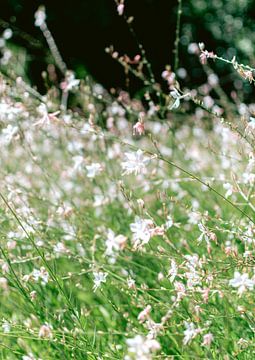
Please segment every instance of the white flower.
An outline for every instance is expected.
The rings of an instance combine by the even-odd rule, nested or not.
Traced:
[[[198,239],[198,241],[199,243],[203,241],[203,238],[209,246],[210,243],[210,240],[208,234],[208,230],[202,223],[198,223],[198,226],[201,233]]]
[[[172,227],[173,225],[173,220],[171,216],[169,214],[167,217],[167,220],[165,224],[166,229],[168,229]]]
[[[46,16],[45,10],[44,6],[40,6],[37,11],[36,10],[34,17],[35,15],[35,26],[40,27],[45,24]]]
[[[92,163],[91,165],[87,165],[86,167],[87,173],[87,177],[90,178],[95,178],[95,176],[97,176],[102,170],[102,165],[99,163]]]
[[[130,355],[125,356],[124,360],[129,360],[133,359],[140,360],[151,360],[152,358],[152,353],[157,351],[160,349],[160,345],[158,341],[154,339],[152,339],[146,338],[140,335],[137,335],[133,338],[125,340],[128,346],[128,352]]]
[[[10,323],[6,321],[4,321],[2,325],[3,332],[5,333],[9,333],[11,329]]]
[[[9,28],[5,29],[5,30],[2,35],[2,37],[6,40],[8,40],[12,37],[13,33],[11,29]]]
[[[186,328],[186,330],[184,332],[183,344],[186,345],[190,343],[192,339],[194,339],[201,331],[201,329],[199,328],[195,328],[195,327],[194,323],[185,321],[184,324]]]
[[[237,270],[234,274],[234,278],[229,281],[229,285],[235,288],[238,288],[238,293],[240,296],[247,290],[252,290],[254,286],[254,284],[253,280],[249,279],[249,275],[246,273],[240,274]]]
[[[130,230],[132,231],[133,235],[133,240],[135,248],[137,248],[149,242],[149,241],[151,237],[151,230],[153,226],[153,224],[152,220],[148,219],[143,219],[137,216],[135,218],[135,222],[130,224]]]
[[[31,274],[33,279],[37,282],[40,280],[42,285],[46,285],[48,283],[49,275],[47,271],[46,271],[44,267],[41,267],[40,270],[36,269],[33,270],[32,274]]]
[[[63,92],[67,92],[77,88],[80,82],[80,80],[75,78],[75,76],[73,72],[72,71],[68,71],[65,79],[60,85]]]
[[[44,103],[41,103],[37,108],[38,114],[40,115],[40,119],[35,123],[34,122],[34,126],[38,126],[40,127],[48,125],[52,124],[51,123],[51,121],[59,121],[57,117],[56,117],[59,113],[59,111],[57,111],[53,113],[49,113],[47,107]]]
[[[169,109],[171,110],[176,109],[180,106],[180,104],[181,94],[176,90],[178,89],[174,89],[174,90],[170,92],[170,96],[174,99],[175,99],[174,103],[171,105]]]
[[[140,173],[144,173],[146,170],[146,166],[149,161],[149,159],[143,155],[143,151],[139,149],[137,152],[133,152],[125,153],[125,155],[127,159],[127,161],[122,162],[121,165],[124,171],[122,175],[128,175],[133,173],[136,175]]]
[[[125,245],[127,239],[126,237],[122,235],[118,235],[116,236],[114,232],[110,229],[108,229],[107,237],[106,242],[106,249],[107,247],[105,254],[109,256],[114,254],[114,252],[117,252],[123,249]]]
[[[18,127],[10,124],[7,127],[2,130],[2,135],[3,143],[7,145],[9,145],[11,142],[13,138],[18,132]]]
[[[170,277],[170,279],[168,279],[172,282],[173,282],[178,273],[178,267],[175,261],[176,260],[171,260],[171,267],[168,273],[168,277]]]
[[[38,335],[40,339],[41,338],[50,338],[50,340],[53,336],[52,330],[52,326],[48,324],[44,324],[40,327]]]
[[[255,128],[255,118],[254,117],[250,117],[249,119],[248,126],[254,130]]]
[[[177,109],[180,105],[180,100],[190,95],[189,93],[183,95],[182,96],[179,92],[175,87],[174,90],[170,92],[170,96],[175,100],[173,104],[169,107],[169,110]]]
[[[203,341],[202,346],[210,346],[212,341],[213,341],[213,337],[214,338],[212,334],[210,333],[208,333],[203,336]]]
[[[67,252],[67,248],[65,246],[62,242],[59,242],[55,245],[54,245],[53,249],[55,253],[59,254],[63,254]]]
[[[223,185],[224,189],[225,189],[227,190],[225,194],[226,199],[227,198],[233,194],[233,189],[234,189],[232,184],[228,183],[224,183]]]
[[[83,156],[79,155],[77,155],[72,158],[73,162],[74,160],[74,165],[72,170],[73,170],[74,173],[78,172],[82,170],[82,165],[83,167],[84,160]]]
[[[101,285],[101,283],[105,283],[106,282],[106,278],[108,275],[107,273],[99,272],[93,272],[94,280],[93,279],[94,283],[93,289],[94,293]]]

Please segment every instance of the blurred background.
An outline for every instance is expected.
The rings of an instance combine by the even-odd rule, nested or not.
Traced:
[[[13,36],[10,42],[13,50],[16,46],[20,54],[20,63],[18,67],[20,74],[43,92],[44,88],[41,74],[47,67],[50,61],[46,42],[39,28],[34,26],[34,14],[40,5],[45,5],[47,16],[47,24],[53,35],[61,53],[69,68],[75,70],[77,77],[82,78],[88,74],[107,88],[125,88],[125,75],[122,67],[105,52],[105,48],[112,44],[121,55],[126,54],[133,58],[139,51],[136,41],[130,32],[124,18],[118,15],[115,0],[78,0],[66,1],[50,0],[46,1],[28,0],[1,0],[0,32],[9,27],[13,30]],[[235,54],[239,61],[254,66],[255,21],[255,0],[183,0],[181,24],[180,53],[180,68],[184,71],[183,82],[189,86],[202,84],[206,75],[202,68],[197,55],[192,54],[192,43],[204,42],[207,49],[212,51],[231,60]],[[177,7],[177,0],[125,0],[125,12],[127,17],[134,16],[132,24],[139,42],[143,44],[157,81],[163,84],[162,74],[167,64],[173,64],[174,57],[173,52],[175,36]],[[212,65],[220,78],[221,84],[228,93],[234,85],[237,89],[243,87],[242,91],[251,94],[253,90],[249,84],[231,78],[231,66],[218,62]],[[130,88],[131,93],[136,94],[143,85],[137,80],[131,79]]]

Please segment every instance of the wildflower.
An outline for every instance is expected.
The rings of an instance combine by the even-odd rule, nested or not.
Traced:
[[[235,288],[238,288],[238,293],[240,297],[246,290],[252,290],[254,286],[254,281],[250,279],[249,280],[249,275],[246,273],[240,274],[237,270],[234,274],[234,278],[229,281],[229,285]]]
[[[12,37],[13,33],[11,29],[10,28],[6,28],[8,29],[5,29],[2,35],[2,37],[6,40],[8,40]]]
[[[122,16],[124,12],[124,6],[125,8],[124,1],[121,2],[121,3],[117,5],[117,11],[120,17],[121,16]]]
[[[30,293],[30,297],[33,302],[36,298],[37,294],[37,292],[35,291],[31,291]]]
[[[208,52],[207,50],[204,50],[205,45],[203,43],[199,43],[199,48],[201,52],[200,56],[200,60],[203,65],[205,65],[207,61],[208,58],[213,58],[214,60],[217,56],[212,52]]]
[[[99,272],[93,272],[94,280],[93,279],[94,283],[93,289],[94,293],[101,285],[101,284],[106,282],[106,278],[108,275],[107,273]]]
[[[38,126],[41,127],[46,125],[50,125],[52,121],[59,121],[59,118],[58,120],[57,116],[60,112],[61,111],[57,111],[53,113],[48,113],[48,111],[47,106],[43,103],[42,103],[38,106],[37,110],[38,112],[41,116],[40,120],[35,123],[34,122],[34,126]]]
[[[172,72],[170,67],[165,67],[167,68],[163,71],[161,75],[163,79],[167,81],[169,88],[172,89],[174,85],[176,80],[176,76],[174,72]]]
[[[140,360],[151,360],[152,358],[152,353],[156,352],[160,349],[160,345],[158,341],[154,339],[149,339],[144,337],[140,335],[137,335],[133,338],[127,339],[126,342],[128,346],[128,354],[130,355],[125,356],[124,360],[129,360],[133,359]]]
[[[10,124],[7,127],[2,130],[2,134],[1,139],[2,137],[3,142],[5,145],[9,145],[11,142],[13,138],[18,132],[18,127]]]
[[[172,105],[169,109],[171,110],[173,109],[177,109],[180,105],[181,94],[176,90],[178,89],[174,89],[174,90],[170,92],[171,97],[176,100],[174,102]]]
[[[31,274],[33,279],[37,282],[40,280],[42,285],[46,285],[48,283],[49,275],[45,268],[43,267],[41,267],[40,270],[36,269],[33,270],[32,274]]]
[[[191,54],[198,54],[199,52],[199,48],[197,43],[190,43],[188,47],[188,53]]]
[[[178,281],[175,281],[174,283],[174,287],[177,292],[177,302],[179,302],[186,294],[186,290],[184,284]]]
[[[41,326],[39,330],[38,336],[41,338],[52,338],[53,336],[52,331],[52,327],[50,325],[46,324],[45,324]]]
[[[168,273],[168,277],[171,279],[168,279],[172,282],[173,282],[178,273],[178,267],[175,261],[175,260],[172,259],[171,262],[171,267]]]
[[[250,117],[249,119],[248,126],[254,130],[255,128],[255,118],[254,117]]]
[[[75,156],[71,159],[74,161],[74,165],[72,170],[73,170],[74,173],[78,172],[82,170],[82,165],[83,167],[84,160],[83,156],[79,155]]]
[[[135,280],[131,278],[130,277],[127,281],[127,284],[129,289],[135,289],[136,287]]]
[[[142,323],[149,318],[150,313],[151,309],[151,305],[147,305],[145,309],[139,313],[138,317],[138,321]]]
[[[9,333],[11,330],[11,326],[9,322],[5,321],[4,321],[2,325],[3,332],[5,333]]]
[[[225,194],[226,199],[227,198],[233,194],[234,188],[232,184],[228,183],[224,183],[223,185],[224,189],[225,189],[227,190]]]
[[[108,229],[106,244],[107,249],[106,250],[106,255],[113,255],[115,251],[116,252],[117,252],[121,250],[125,247],[127,239],[126,237],[122,235],[118,235],[116,236],[114,232],[110,229]]]
[[[203,341],[202,346],[208,346],[208,347],[210,346],[212,341],[213,341],[213,335],[210,333],[208,333],[203,336]]]
[[[167,230],[171,228],[172,227],[174,223],[173,224],[173,219],[169,214],[167,217],[167,222],[166,220],[165,226]]]
[[[95,178],[95,176],[96,176],[101,172],[102,172],[103,169],[101,164],[97,163],[92,163],[91,165],[87,165],[86,167],[87,173],[87,177],[90,178]]]
[[[179,108],[180,104],[180,100],[190,95],[189,93],[188,93],[181,95],[177,89],[175,88],[174,87],[173,91],[170,92],[170,96],[175,100],[173,104],[169,107],[169,110],[171,110]]]
[[[130,224],[130,230],[132,231],[133,235],[133,241],[135,248],[137,248],[143,245],[148,243],[151,237],[151,230],[153,226],[153,224],[152,220],[148,219],[143,219],[137,216],[135,218],[135,222]]]
[[[133,127],[133,135],[137,135],[136,134],[141,136],[142,135],[143,135],[145,130],[144,128],[144,124],[140,119]]]
[[[202,331],[200,328],[195,328],[195,327],[194,323],[185,321],[184,323],[186,330],[185,328],[183,342],[184,345],[188,345],[191,341],[193,339]]]
[[[55,245],[54,245],[53,249],[56,254],[63,254],[67,252],[68,251],[64,244],[61,242],[59,242]]]
[[[46,18],[45,8],[44,6],[40,6],[37,11],[36,10],[34,17],[35,15],[35,26],[40,27],[41,27],[45,24]]]
[[[246,70],[244,69],[239,65],[237,69],[237,71],[242,78],[249,81],[251,84],[254,80],[253,73],[251,70]]]
[[[75,78],[75,76],[73,72],[72,71],[68,71],[66,75],[66,77],[64,81],[60,84],[60,86],[63,91],[63,92],[67,93],[67,92],[77,88],[80,82],[80,80]]]
[[[22,356],[22,360],[37,360],[32,353],[27,354],[29,355],[24,355]]]
[[[144,155],[143,151],[139,149],[137,152],[131,152],[125,153],[125,155],[127,159],[127,161],[122,162],[121,165],[124,171],[122,175],[128,175],[133,173],[136,175],[140,173],[144,173],[146,170],[146,165],[148,164],[149,160],[146,156],[145,158]]]

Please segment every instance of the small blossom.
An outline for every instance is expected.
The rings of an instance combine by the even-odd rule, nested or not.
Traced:
[[[9,145],[14,137],[18,132],[18,127],[10,124],[7,127],[2,130],[2,134],[1,139],[2,139],[4,144],[7,145]]]
[[[172,282],[173,282],[178,273],[178,267],[175,261],[175,260],[172,259],[171,261],[171,265],[170,269],[168,273],[169,280]]]
[[[254,281],[250,279],[249,280],[249,275],[246,273],[240,274],[237,270],[234,274],[234,278],[229,281],[229,285],[235,288],[238,288],[238,293],[240,296],[247,290],[252,290],[254,286]]]
[[[208,346],[208,348],[211,344],[213,340],[213,335],[210,333],[208,333],[203,336],[203,341],[202,346]]]
[[[93,272],[94,280],[93,279],[94,283],[93,289],[94,293],[101,285],[101,284],[106,282],[106,278],[108,275],[107,273],[99,272]]]
[[[44,8],[44,6],[40,6],[36,12],[35,13],[35,26],[40,27],[44,25],[46,20],[45,6]]]
[[[145,338],[140,335],[137,335],[133,338],[125,340],[128,346],[128,354],[130,355],[125,356],[125,360],[137,359],[138,360],[152,360],[152,353],[156,352],[160,349],[160,345],[158,341],[154,339]]]
[[[225,189],[227,190],[225,194],[226,199],[227,198],[230,197],[233,193],[234,189],[233,185],[229,183],[224,183],[223,185],[224,189]]]
[[[142,323],[146,320],[150,318],[149,317],[151,309],[151,305],[147,305],[145,309],[139,313],[138,317],[138,321]]]
[[[52,338],[53,336],[52,331],[52,327],[50,325],[46,324],[45,324],[41,326],[39,330],[38,336],[41,338]]]
[[[144,134],[145,130],[144,127],[144,123],[142,121],[138,121],[133,127],[133,135],[140,135],[140,136]]]
[[[57,111],[53,113],[48,113],[48,111],[47,106],[43,103],[41,103],[37,109],[38,112],[41,117],[34,125],[35,126],[43,127],[44,126],[49,125],[53,122],[52,121],[58,122],[59,120],[57,117],[57,116],[60,112],[61,111]]]
[[[145,158],[143,151],[139,149],[137,152],[133,152],[125,153],[126,159],[126,161],[122,162],[121,165],[124,171],[122,175],[128,175],[133,173],[136,175],[140,173],[144,173],[146,170],[146,165],[148,164],[149,160],[146,156]]]
[[[11,330],[11,326],[9,322],[5,321],[4,321],[2,325],[3,332],[5,333],[9,333]]]
[[[109,229],[107,234],[106,245],[107,249],[106,250],[106,255],[109,256],[114,254],[114,252],[117,252],[124,249],[125,245],[126,245],[127,239],[126,237],[122,235],[118,235],[116,236],[114,232],[110,229]]]
[[[97,163],[92,163],[91,165],[87,165],[86,167],[87,173],[87,177],[90,178],[94,178],[99,174],[101,173],[103,169],[101,164]]]
[[[124,6],[125,8],[124,3],[120,3],[117,7],[117,11],[120,17],[121,16],[122,16],[124,12]]]
[[[48,273],[44,267],[41,267],[40,270],[36,269],[34,269],[31,275],[34,281],[38,282],[40,279],[42,285],[46,285],[47,284],[49,279],[49,275]]]
[[[60,84],[61,89],[66,93],[69,91],[73,90],[77,88],[80,82],[80,80],[75,78],[75,76],[73,72],[72,71],[68,71],[66,75],[66,77],[64,81]]]
[[[135,222],[130,224],[130,230],[132,231],[133,235],[133,241],[135,248],[137,248],[143,245],[148,243],[152,235],[151,234],[151,229],[153,228],[153,224],[152,220],[148,219],[143,219],[137,216],[135,218]]]
[[[200,328],[195,328],[195,327],[194,323],[190,322],[186,322],[184,323],[186,330],[185,328],[183,342],[184,345],[188,345],[191,341],[193,339],[202,331]]]

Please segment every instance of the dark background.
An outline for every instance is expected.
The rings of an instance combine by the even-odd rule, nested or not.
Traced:
[[[25,48],[28,54],[28,76],[32,83],[42,87],[41,72],[47,67],[47,45],[39,29],[34,26],[34,14],[39,5],[45,5],[47,14],[47,24],[53,35],[61,53],[68,67],[75,70],[78,77],[82,77],[87,73],[91,74],[96,80],[108,88],[115,87],[125,88],[125,78],[123,70],[105,51],[106,47],[112,44],[117,51],[121,54],[127,53],[131,58],[139,52],[136,42],[129,31],[124,19],[117,14],[116,5],[113,0],[74,0],[70,1],[46,0],[1,0],[1,13],[0,18],[9,23],[14,30],[13,42]],[[254,51],[246,44],[247,38],[251,41],[255,40],[254,12],[255,8],[253,1],[221,0],[190,0],[183,2],[183,8],[180,51],[181,65],[189,70],[188,81],[202,82],[204,75],[197,57],[188,53],[187,48],[189,43],[202,41],[206,43],[207,48],[229,58],[236,54],[254,66]],[[125,9],[127,16],[134,16],[133,26],[137,35],[138,40],[143,44],[157,80],[162,83],[161,74],[167,64],[173,64],[173,49],[175,37],[177,1],[173,0],[125,0]],[[142,85],[137,81],[132,80],[131,85],[131,90],[136,91]],[[217,71],[225,76],[227,72],[225,65],[219,64]],[[2,28],[8,25],[2,22]]]

